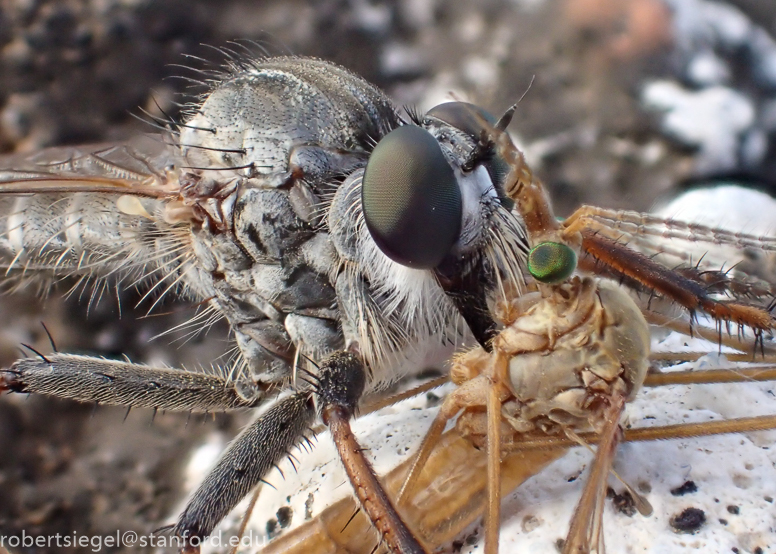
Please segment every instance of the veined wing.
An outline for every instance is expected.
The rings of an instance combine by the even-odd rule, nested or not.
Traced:
[[[154,198],[165,198],[176,191],[169,182],[168,172],[174,171],[178,155],[176,146],[165,142],[162,136],[143,135],[124,143],[50,148],[31,154],[11,154],[0,157],[0,194],[21,194],[57,192],[73,193],[78,192],[129,194]]]
[[[136,282],[154,277],[178,279],[186,269],[191,255],[187,240],[188,226],[169,217],[170,209],[179,197],[178,169],[180,165],[176,146],[164,143],[162,137],[144,136],[125,143],[84,147],[56,147],[30,155],[15,154],[0,157],[0,268],[24,280],[39,273],[49,278],[53,276],[105,277],[113,275]]]

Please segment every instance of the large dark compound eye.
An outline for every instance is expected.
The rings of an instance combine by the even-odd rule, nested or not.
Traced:
[[[374,240],[383,253],[396,262],[413,268],[428,269],[437,267],[449,252],[459,236],[462,216],[462,198],[454,173],[435,138],[422,128],[410,124],[393,130],[378,143],[371,155],[364,174],[362,189],[362,205],[367,226]]]
[[[427,112],[427,116],[435,118],[469,135],[474,141],[479,142],[483,136],[483,131],[487,131],[486,125],[495,126],[498,120],[487,111],[477,105],[465,102],[448,102],[436,106]],[[503,183],[509,170],[509,165],[500,157],[491,151],[487,158],[480,161],[487,170],[492,181],[499,191],[503,193]],[[509,209],[513,208],[514,202],[505,196],[501,199],[503,205]]]

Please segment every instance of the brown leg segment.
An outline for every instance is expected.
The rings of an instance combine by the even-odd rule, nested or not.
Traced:
[[[350,414],[338,405],[324,408],[323,417],[330,430],[344,467],[362,507],[391,551],[398,554],[426,554],[426,550],[412,534],[391,503],[373,469],[363,454],[363,451],[352,432],[349,424]]]
[[[724,321],[750,327],[756,331],[776,328],[776,322],[771,313],[764,309],[735,302],[720,302],[709,297],[703,286],[657,263],[648,257],[608,238],[589,230],[582,230],[582,249],[585,254],[589,255],[615,273],[637,281],[644,288],[657,294],[671,299],[688,309],[692,313],[699,310],[705,312],[718,321]]]
[[[590,552],[594,549],[599,552],[603,551],[602,522],[603,503],[606,491],[606,483],[612,464],[620,436],[619,421],[625,405],[625,399],[621,397],[615,399],[608,412],[605,426],[601,434],[597,451],[581,498],[574,513],[570,526],[568,537],[563,550],[563,554],[570,554]]]
[[[396,554],[426,554],[427,550],[413,535],[394,507],[352,432],[349,422],[357,406],[365,385],[365,374],[363,365],[358,356],[350,352],[340,352],[330,356],[321,364],[317,378],[316,389],[323,421],[328,426],[345,470],[362,507],[390,551]]]
[[[500,492],[501,486],[501,402],[496,385],[492,383],[488,390],[487,401],[487,414],[488,418],[487,427],[487,474],[488,480],[487,495],[487,508],[485,516],[485,554],[498,554],[501,498]],[[497,354],[496,360],[500,359]]]

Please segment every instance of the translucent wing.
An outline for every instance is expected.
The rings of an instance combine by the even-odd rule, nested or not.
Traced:
[[[0,156],[0,194],[7,194],[47,192],[101,192],[140,195],[159,198],[169,194],[169,187],[165,187],[168,171],[173,169],[177,161],[177,147],[164,141],[163,137],[147,135],[138,137],[125,143],[67,147],[55,147],[31,154],[13,154]]]
[[[181,275],[189,259],[186,224],[173,222],[166,215],[179,192],[177,147],[163,141],[162,137],[144,136],[125,143],[87,147],[61,147],[48,149],[31,155],[11,155],[0,157],[0,268],[24,280],[38,273],[48,276],[106,277],[112,275],[138,282],[152,276],[167,278]]]

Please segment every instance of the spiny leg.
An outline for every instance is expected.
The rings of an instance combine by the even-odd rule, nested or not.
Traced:
[[[9,369],[0,369],[0,391],[38,393],[82,402],[158,409],[172,411],[217,411],[256,406],[264,400],[264,395],[258,394],[249,400],[237,390],[243,383],[230,381],[223,376],[169,368],[156,368],[144,365],[77,355],[55,353],[49,355],[17,360]]]
[[[772,298],[776,290],[775,285],[747,261],[753,253],[768,254],[776,250],[776,237],[758,236],[653,216],[630,211],[611,210],[592,206],[581,206],[564,223],[564,233],[581,233],[602,237],[619,244],[625,243],[629,249],[662,259],[662,263],[669,265],[667,260],[677,260],[678,264],[670,270],[698,284],[708,293],[715,293],[737,299],[751,300]],[[588,271],[615,277],[623,277],[622,273],[608,271],[606,266],[596,262],[599,268],[587,267]],[[637,290],[644,286],[636,280],[628,279]],[[708,254],[714,260],[710,263],[702,263]],[[720,269],[710,268],[717,263]],[[704,252],[703,245],[708,245],[708,250]],[[580,265],[586,265],[584,260],[580,260]],[[693,265],[694,254],[697,259]]]
[[[762,342],[755,332],[752,338],[746,338],[742,332],[735,335],[722,333],[720,328],[714,329],[704,326],[695,325],[683,319],[673,318],[652,310],[643,310],[643,314],[648,323],[666,329],[672,330],[686,336],[696,336],[717,344],[748,353],[744,355],[747,361],[751,361],[754,354],[762,355],[762,359],[773,357],[776,350],[772,344]],[[732,361],[735,355],[728,355],[728,359]]]
[[[589,230],[582,230],[582,250],[612,272],[634,280],[647,289],[675,301],[686,308],[692,313],[699,310],[705,312],[718,321],[725,321],[750,327],[757,332],[776,327],[776,321],[771,313],[765,309],[733,301],[729,302],[717,301],[710,297],[702,285],[665,267],[646,256],[629,248],[625,245]]]
[[[173,533],[184,541],[184,552],[198,552],[200,543],[212,532],[215,527],[263,478],[284,456],[288,455],[290,449],[301,441],[315,419],[315,409],[311,392],[299,392],[278,400],[273,406],[242,431],[234,440],[189,501],[183,513],[172,529]]]
[[[185,542],[184,552],[197,552],[199,544],[234,507],[294,445],[304,438],[304,432],[310,428],[315,416],[312,392],[301,392],[282,399],[238,436],[193,496],[172,531]],[[329,427],[348,475],[364,510],[383,539],[392,551],[401,554],[425,554],[425,550],[414,537],[393,507],[351,431],[349,423],[363,391],[366,378],[362,363],[355,354],[341,351],[332,355],[320,365],[317,376],[312,374],[323,420]]]
[[[89,357],[55,353],[47,356],[19,360],[6,370],[0,370],[0,391],[33,392],[86,402],[153,408],[174,411],[213,411],[256,406],[265,399],[261,394],[247,401],[238,389],[251,384],[230,381],[224,376],[192,372],[179,369],[161,368]],[[231,510],[291,448],[301,440],[315,418],[315,411],[311,392],[303,392],[281,399],[239,435],[194,495],[173,530],[184,542],[184,551],[196,552],[200,543]]]

